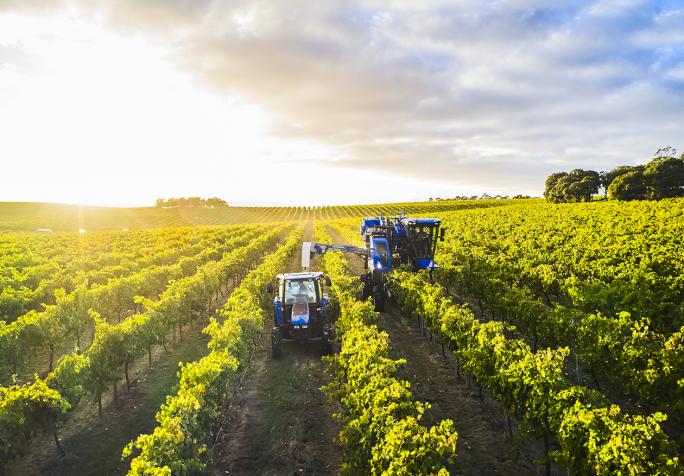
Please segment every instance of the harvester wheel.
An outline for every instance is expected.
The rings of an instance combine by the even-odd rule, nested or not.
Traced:
[[[361,300],[364,301],[373,295],[373,292],[371,283],[367,281],[363,281],[362,293]]]

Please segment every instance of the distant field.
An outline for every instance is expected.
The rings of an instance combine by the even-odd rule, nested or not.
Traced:
[[[448,201],[396,203],[375,205],[308,207],[231,207],[209,208],[166,208],[148,207],[126,208],[93,207],[43,203],[0,202],[0,231],[33,231],[39,229],[72,232],[81,229],[89,231],[173,227],[195,225],[221,225],[243,223],[255,223],[285,221],[302,221],[345,218],[384,213],[395,213],[405,209],[407,213],[424,213],[496,206],[512,202],[508,200],[491,200],[461,201]]]

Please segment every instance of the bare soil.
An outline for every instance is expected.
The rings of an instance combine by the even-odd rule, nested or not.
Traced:
[[[226,426],[215,449],[216,463],[215,474],[248,475],[290,475],[297,474],[318,475],[337,474],[341,463],[341,451],[333,441],[339,430],[332,416],[334,410],[320,388],[328,382],[322,367],[320,345],[310,344],[284,343],[281,358],[273,359],[271,355],[269,334],[264,334],[258,346],[254,361],[246,376],[244,385],[226,417]]]

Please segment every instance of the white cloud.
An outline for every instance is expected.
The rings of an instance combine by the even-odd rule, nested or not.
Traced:
[[[463,187],[509,192],[540,192],[546,175],[557,168],[580,166],[601,169],[645,159],[662,144],[676,145],[684,128],[684,97],[682,84],[682,10],[656,9],[647,2],[628,0],[548,3],[534,0],[413,2],[403,1],[312,2],[296,1],[213,2],[157,1],[86,2],[70,0],[72,14],[95,21],[122,36],[160,45],[167,60],[183,70],[195,84],[202,84],[214,95],[240,98],[263,115],[262,133],[313,167],[331,166],[393,174],[419,180],[453,184],[455,195]],[[210,128],[202,133],[209,145],[220,132]],[[273,158],[278,152],[256,149],[253,153]],[[4,81],[16,80],[16,71],[4,73]],[[313,153],[300,153],[297,144],[305,144]],[[93,58],[95,68],[105,68]]]

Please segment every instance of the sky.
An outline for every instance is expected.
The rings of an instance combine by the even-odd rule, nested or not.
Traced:
[[[541,196],[548,173],[576,168],[607,170],[617,165],[644,163],[663,145],[684,149],[684,3],[680,0],[645,1],[433,0],[257,1],[179,0],[0,0],[0,201],[38,201],[117,206],[150,206],[158,196],[218,196],[235,205],[322,205],[405,201],[486,193]]]

